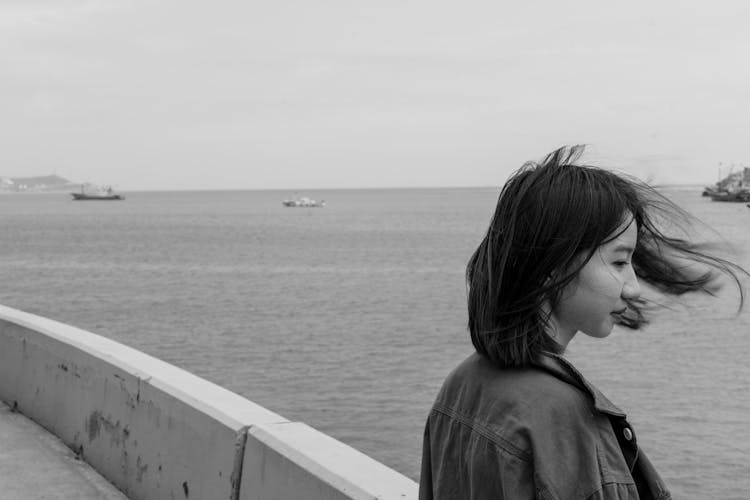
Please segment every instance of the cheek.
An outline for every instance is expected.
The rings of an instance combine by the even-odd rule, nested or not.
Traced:
[[[581,278],[579,287],[594,298],[603,299],[606,297],[619,296],[621,290],[623,286],[623,282],[617,274],[608,268],[600,268],[595,272],[589,273]]]
[[[596,301],[598,294],[593,294],[579,287],[575,292],[567,292],[562,298],[558,305],[557,314],[568,322],[579,323],[590,317],[592,312],[598,309]]]

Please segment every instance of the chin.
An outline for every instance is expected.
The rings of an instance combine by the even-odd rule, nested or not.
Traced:
[[[613,330],[613,326],[609,326],[608,328],[604,327],[596,330],[584,331],[587,336],[594,338],[604,338],[609,337]]]

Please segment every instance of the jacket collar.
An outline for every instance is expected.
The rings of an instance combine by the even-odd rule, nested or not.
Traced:
[[[535,358],[532,364],[545,370],[560,379],[583,390],[591,395],[595,407],[598,411],[622,418],[626,417],[625,413],[615,405],[594,386],[586,380],[580,372],[568,361],[559,355],[551,353],[544,353],[536,358]]]

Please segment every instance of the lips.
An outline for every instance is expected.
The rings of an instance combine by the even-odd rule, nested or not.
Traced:
[[[620,316],[624,314],[627,310],[629,308],[625,307],[624,308],[612,312],[611,314],[613,315]]]

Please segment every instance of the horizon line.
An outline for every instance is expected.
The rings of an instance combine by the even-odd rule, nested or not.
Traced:
[[[252,188],[138,188],[131,189],[125,188],[117,188],[116,185],[112,185],[114,191],[122,193],[129,192],[227,192],[253,191],[257,192],[266,191],[292,192],[327,191],[385,190],[407,190],[411,189],[420,190],[470,189],[501,189],[503,185],[482,185],[438,186],[370,186],[342,187],[314,187],[306,188],[298,187],[292,188],[274,187],[264,188],[260,187]],[[704,188],[707,184],[697,183],[662,183],[658,184],[651,184],[651,187],[659,189],[678,188]],[[0,194],[53,194],[68,193],[68,190],[35,190],[13,191],[0,190]],[[87,183],[70,183],[76,185]]]

